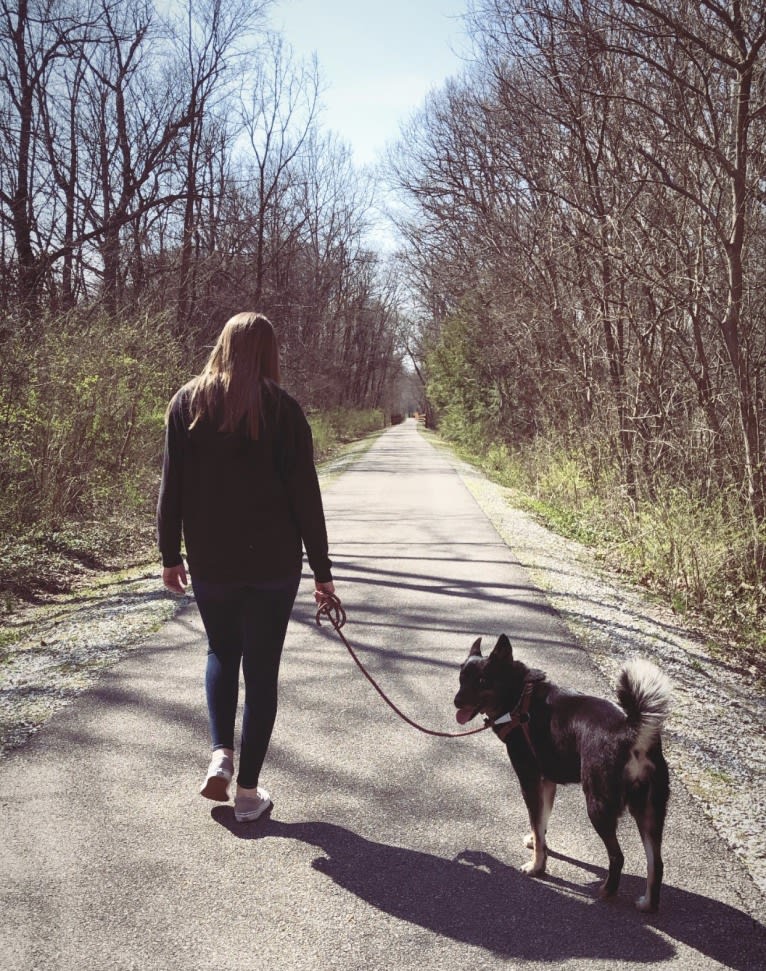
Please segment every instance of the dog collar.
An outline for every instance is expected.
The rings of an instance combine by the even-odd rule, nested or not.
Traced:
[[[509,736],[516,728],[521,727],[531,747],[531,740],[528,727],[530,706],[533,686],[530,682],[526,682],[519,702],[512,711],[493,719],[485,717],[485,725],[492,727],[496,734],[502,741],[506,741]]]

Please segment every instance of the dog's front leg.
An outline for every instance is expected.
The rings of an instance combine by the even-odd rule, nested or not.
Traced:
[[[522,780],[522,791],[529,815],[531,831],[525,844],[533,850],[532,860],[521,868],[522,872],[532,875],[539,875],[545,871],[547,859],[546,833],[549,819],[553,806],[557,784],[538,776]]]

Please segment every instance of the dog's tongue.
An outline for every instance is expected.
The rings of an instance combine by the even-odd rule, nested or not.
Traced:
[[[475,716],[475,710],[472,708],[462,708],[457,711],[456,716],[457,722],[462,725],[470,721]]]

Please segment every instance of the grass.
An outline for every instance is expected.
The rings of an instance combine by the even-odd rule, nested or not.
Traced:
[[[24,530],[18,527],[12,531],[14,537],[0,542],[0,610],[6,614],[12,612],[20,602],[40,603],[54,595],[65,593],[99,573],[110,572],[144,563],[152,556],[155,544],[153,518],[153,510],[147,508],[145,517],[137,516],[135,512],[122,518],[111,517],[102,521],[84,521],[63,523],[47,530],[39,526]]]
[[[311,427],[316,461],[321,462],[334,458],[343,446],[361,439],[371,432],[383,430],[386,424],[384,413],[378,409],[371,409],[359,411],[343,408],[337,408],[328,411],[310,412],[308,418]]]
[[[328,484],[333,481],[364,455],[385,429],[381,429],[368,433],[364,438],[345,444],[339,444],[324,461],[317,464],[318,473],[323,484]]]
[[[726,799],[727,795],[731,790],[734,780],[728,773],[717,769],[709,768],[699,768],[699,774],[692,776],[687,776],[684,781],[688,789],[696,796],[706,802],[719,802]]]
[[[18,641],[22,635],[21,631],[14,629],[6,629],[0,628],[0,666],[7,662],[11,654],[11,649]]]

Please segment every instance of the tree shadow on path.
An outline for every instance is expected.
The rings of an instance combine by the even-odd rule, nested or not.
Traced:
[[[556,878],[532,879],[485,853],[467,850],[450,860],[427,853],[368,840],[340,826],[324,822],[284,823],[269,817],[256,824],[237,824],[231,807],[218,806],[211,812],[215,821],[243,840],[292,839],[318,848],[323,853],[311,862],[313,868],[378,910],[451,939],[485,949],[505,958],[557,962],[573,958],[644,963],[670,960],[677,955],[669,937],[736,971],[751,971],[756,967],[766,967],[766,929],[746,914],[726,904],[670,886],[665,886],[661,913],[647,918],[633,909],[633,900],[643,892],[644,880],[624,875],[618,899],[607,904],[594,899],[595,888],[605,874],[596,867],[583,867],[600,875],[597,882],[578,884]]]

